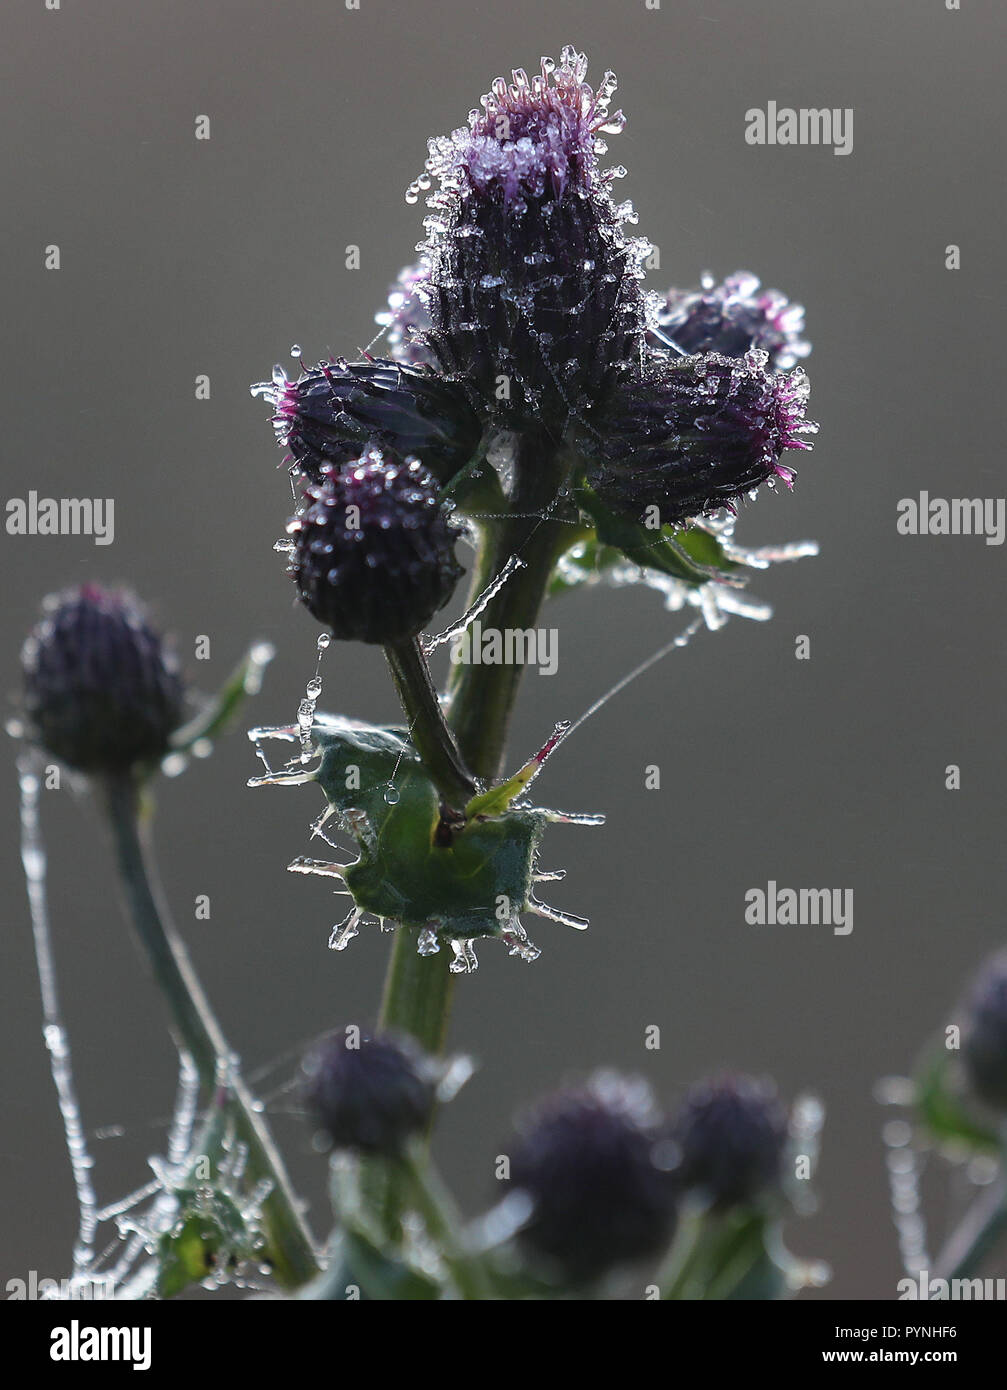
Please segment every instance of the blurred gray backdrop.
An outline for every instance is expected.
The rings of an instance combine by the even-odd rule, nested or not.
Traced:
[[[313,662],[314,624],[293,606],[281,558],[271,552],[290,502],[263,408],[247,391],[299,342],[308,360],[368,343],[389,281],[413,258],[423,211],[402,199],[425,159],[425,137],[455,128],[495,76],[572,42],[618,74],[629,126],[610,148],[662,264],[654,289],[748,267],[807,305],[817,443],[792,494],[768,495],[742,515],[738,537],[751,543],[817,537],[822,555],[752,580],[777,616],[702,636],[631,687],[556,755],[538,789],[550,805],[608,812],[607,828],[552,830],[545,861],[571,871],[549,899],[593,919],[586,935],[532,920],[542,959],[527,967],[490,942],[457,992],[452,1043],[479,1058],[480,1072],[443,1117],[437,1148],[469,1211],[493,1195],[492,1162],[515,1106],[598,1063],[644,1072],[670,1104],[691,1079],[726,1064],[775,1075],[788,1095],[813,1088],[828,1107],[817,1216],[789,1227],[791,1245],[834,1265],[830,1297],[893,1298],[898,1271],[873,1083],[910,1065],[979,961],[1002,941],[1003,658],[998,624],[1005,552],[978,539],[897,536],[897,500],[918,494],[995,497],[1002,491],[1003,8],[989,1],[807,0],[514,1],[481,7],[452,0],[286,0],[282,3],[106,0],[49,10],[38,0],[6,14],[3,65],[4,496],[114,496],[116,542],[3,535],[2,688],[14,703],[18,646],[44,592],[88,578],[133,583],[176,637],[193,681],[211,690],[253,636],[273,640],[280,654],[245,722],[289,722]],[[240,730],[161,793],[158,836],[170,897],[227,1031],[266,1093],[296,1174],[319,1196],[322,1166],[284,1090],[302,1043],[334,1022],[375,1012],[389,941],[369,930],[342,956],[325,950],[339,904],[320,881],[286,875],[321,801],[313,788],[246,790],[257,763]],[[174,1074],[160,1007],[122,924],[101,827],[87,800],[64,791],[45,797],[56,942],[86,1121],[93,1130],[102,1200],[138,1186],[163,1140]],[[0,820],[7,900],[2,938],[0,1278],[65,1274],[75,1222],[72,1192],[39,1024],[38,994],[19,865],[12,747]],[[556,604],[561,660],[555,677],[528,676],[512,734],[514,764],[677,630],[653,592],[591,590]],[[855,109],[854,152],[746,145],[744,112],[768,104]],[[745,926],[744,892],[767,882],[853,889],[855,929]],[[329,654],[323,704],[364,718],[396,714],[380,654],[353,646]],[[644,791],[644,768],[661,765],[664,791]],[[196,894],[211,896],[211,921],[192,919]],[[211,637],[211,661],[192,660],[196,635]],[[944,790],[948,763],[961,765],[961,791]],[[811,660],[794,660],[796,635],[811,637]],[[649,1024],[661,1025],[661,1051],[643,1048]],[[49,244],[60,246],[59,272],[42,267]],[[196,116],[210,116],[211,139],[194,139]],[[206,373],[212,398],[196,400],[193,378]],[[944,268],[950,243],[961,246],[961,270]],[[344,268],[348,244],[361,247],[361,269]]]

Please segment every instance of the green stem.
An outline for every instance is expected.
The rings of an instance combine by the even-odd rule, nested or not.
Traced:
[[[246,1174],[252,1184],[268,1179],[273,1186],[260,1208],[275,1276],[280,1284],[293,1288],[313,1277],[318,1270],[311,1239],[299,1211],[284,1166],[264,1120],[237,1069],[235,1059],[198,980],[184,944],[165,907],[153,868],[147,817],[140,818],[140,789],[132,776],[110,777],[104,782],[105,802],[116,850],[118,866],[135,929],[172,1016],[172,1027],[178,1046],[191,1055],[204,1089],[213,1095],[220,1088],[226,1090],[238,1140],[247,1147]]]
[[[418,955],[416,932],[401,926],[396,931],[386,979],[379,1024],[379,1029],[408,1033],[429,1053],[436,1056],[444,1051],[456,976],[450,973],[450,954],[444,950],[429,956]],[[390,1239],[397,1241],[401,1235],[401,1214],[407,1198],[408,1185],[401,1180],[402,1176],[382,1160],[364,1160],[362,1179],[367,1205],[377,1223]]]
[[[492,598],[483,613],[484,626],[500,630],[535,626],[557,555],[570,538],[565,520],[559,520],[558,494],[565,470],[553,441],[531,435],[521,440],[515,464],[515,481],[508,514],[502,521],[484,521],[469,603],[473,603],[514,554],[525,563]],[[499,775],[509,722],[524,666],[513,664],[459,664],[453,667],[447,723],[461,766],[487,782]],[[454,982],[447,951],[421,958],[416,952],[416,933],[399,926],[386,978],[380,1027],[410,1033],[429,1053],[438,1054],[444,1050]],[[409,1198],[409,1186],[401,1174],[370,1163],[363,1176],[368,1205],[392,1239],[400,1229],[401,1214]],[[403,697],[417,705],[415,671]],[[423,725],[428,732],[434,715],[430,709]],[[443,759],[443,746],[434,750],[435,759]],[[441,706],[433,693],[438,719]],[[407,704],[407,713],[411,719],[414,705]]]
[[[692,1283],[695,1273],[705,1254],[704,1238],[705,1234],[703,1218],[695,1213],[687,1211],[680,1225],[678,1235],[664,1266],[658,1273],[657,1281],[660,1288],[662,1301],[682,1299]]]
[[[556,504],[565,471],[552,442],[532,435],[520,440],[510,515],[488,534],[473,579],[473,599],[516,554],[525,567],[513,574],[489,602],[482,616],[483,628],[501,631],[535,626],[558,554],[569,540],[566,509]],[[452,670],[448,719],[464,759],[478,777],[489,781],[499,776],[510,718],[524,669],[523,664],[458,663]]]
[[[418,955],[416,931],[401,927],[397,929],[386,981],[380,1019],[381,1028],[408,1032],[430,1055],[438,1055],[444,1051],[455,976],[450,973],[450,955],[443,950],[431,956]]]
[[[553,517],[563,472],[551,442],[530,437],[522,441],[517,460],[511,514],[498,524],[485,523],[472,581],[470,606],[512,555],[517,553],[527,566],[510,577],[485,609],[486,626],[500,628],[535,625],[557,554],[568,539],[566,523]],[[509,719],[523,670],[522,665],[483,665],[459,664],[454,667],[448,725],[456,740],[457,757],[478,776],[490,781],[499,772]],[[444,1049],[454,980],[445,951],[425,958],[417,956],[415,933],[399,927],[387,974],[379,1025],[409,1033],[435,1055]],[[430,690],[440,720],[440,706],[431,683]],[[421,682],[414,674],[409,693]],[[428,683],[430,673],[420,657]]]
[[[446,724],[425,657],[416,637],[386,644],[384,651],[409,725],[410,739],[422,759],[429,774],[449,807],[461,812],[477,789],[473,778],[466,768],[451,732]]]
[[[492,1295],[479,1260],[464,1249],[458,1234],[461,1222],[452,1198],[429,1162],[423,1146],[414,1144],[407,1149],[398,1161],[412,1196],[414,1206],[424,1222],[428,1235],[438,1248],[460,1296],[466,1300],[486,1300]]]
[[[1007,1180],[999,1178],[975,1201],[951,1236],[936,1262],[937,1276],[948,1280],[972,1277],[1007,1231]]]

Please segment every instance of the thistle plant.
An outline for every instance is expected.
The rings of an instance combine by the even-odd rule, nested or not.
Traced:
[[[26,646],[23,777],[28,872],[50,1047],[82,1208],[74,1275],[91,1280],[112,1269],[127,1296],[172,1295],[193,1284],[258,1284],[306,1299],[687,1298],[783,1297],[826,1278],[822,1265],[790,1256],[779,1235],[784,1218],[806,1209],[822,1108],[808,1096],[786,1105],[770,1081],[732,1074],[697,1084],[670,1115],[644,1079],[602,1070],[540,1100],[515,1123],[501,1200],[467,1224],[429,1159],[429,1131],[472,1067],[447,1051],[451,993],[485,944],[530,964],[539,954],[530,918],[584,930],[588,920],[546,904],[543,847],[555,822],[600,827],[605,817],[543,805],[548,760],[606,700],[704,629],[715,632],[732,616],[769,617],[746,584],[767,565],[816,553],[812,542],[748,549],[735,538],[740,514],[763,490],[794,485],[796,453],[810,448],[802,309],[746,272],[663,293],[644,283],[652,245],[630,231],[637,214],[614,194],[624,169],[605,165],[606,139],[623,128],[611,72],[591,87],[585,57],[569,47],[534,73],[497,79],[463,126],[436,140],[406,202],[427,198],[419,262],[398,274],[371,351],[274,374],[251,390],[267,402],[295,498],[281,549],[297,599],[318,625],[314,667],[294,718],[250,731],[263,767],[249,785],[318,787],[308,850],[288,867],[335,883],[352,904],[328,939],[339,952],[371,921],[391,937],[385,993],[312,1049],[299,1082],[304,1111],[329,1157],[334,1229],[322,1242],[309,1232],[262,1109],[249,1092],[154,883],[147,823],[158,768],[216,737],[258,680],[265,654],[256,650],[217,699],[187,719],[188,690],[134,600],[88,588],[59,597]],[[106,811],[130,915],[168,1005],[181,1065],[180,1100],[167,1152],[135,1196],[101,1209],[93,1193],[55,994],[34,801],[39,747],[87,777]],[[677,619],[663,644],[574,721],[555,710],[530,758],[508,751],[508,730],[525,666],[508,635],[535,630],[541,609],[574,588],[600,585],[656,589]],[[403,719],[382,727],[319,708],[334,643],[350,666],[355,642],[382,646]],[[457,657],[474,622],[498,642],[499,658],[452,661],[446,690],[437,691],[429,657],[448,643]],[[95,1229],[116,1222],[124,1247],[102,1263]],[[542,948],[576,952],[576,943],[548,935]],[[978,1040],[971,1055],[981,1071],[990,1046]]]

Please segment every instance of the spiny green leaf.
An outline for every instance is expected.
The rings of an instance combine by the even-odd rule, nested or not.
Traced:
[[[740,568],[736,562],[728,559],[716,537],[701,529],[663,527],[659,530],[649,529],[641,523],[611,512],[591,489],[584,485],[577,491],[577,502],[595,523],[597,547],[593,558],[597,562],[603,558],[603,550],[608,549],[638,565],[654,569],[687,583],[698,586],[723,577]]]
[[[346,870],[345,880],[358,908],[414,928],[430,928],[450,938],[500,934],[528,902],[537,850],[546,820],[545,812],[509,809],[488,817],[473,817],[444,844],[439,839],[440,797],[402,730],[374,728],[327,717],[315,726],[314,737],[323,754],[317,777],[328,800],[358,844],[359,859]]]

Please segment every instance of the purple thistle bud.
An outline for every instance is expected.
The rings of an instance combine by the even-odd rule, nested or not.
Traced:
[[[385,644],[416,635],[449,599],[462,572],[454,557],[456,534],[450,524],[449,508],[439,502],[436,481],[417,459],[396,462],[371,449],[343,470],[325,464],[320,481],[305,487],[305,505],[287,525],[294,542],[289,572],[307,609],[339,639]]]
[[[318,483],[324,464],[342,465],[358,457],[365,445],[372,444],[402,456],[416,455],[443,485],[471,460],[481,438],[483,428],[462,387],[424,367],[411,367],[387,360],[373,359],[361,362],[323,362],[292,381],[277,373],[272,383],[253,388],[274,406],[273,426],[280,446],[286,449],[303,474]]]
[[[790,488],[795,472],[779,460],[786,449],[811,449],[799,436],[817,431],[817,425],[805,419],[804,410],[810,387],[802,368],[787,374],[769,372],[765,353],[754,350],[737,359],[714,353],[679,359],[651,352],[639,377],[616,390],[581,437],[581,447],[587,459],[587,479],[604,502],[615,511],[639,520],[648,506],[658,506],[663,524],[672,524],[731,504],[768,480],[779,478]]]
[[[119,774],[136,765],[153,763],[168,752],[170,735],[183,720],[184,688],[175,661],[148,622],[142,604],[128,591],[108,592],[91,583],[50,596],[43,604],[44,617],[27,638],[22,653],[25,713],[35,739],[53,756],[83,772]]]
[[[567,1280],[577,1283],[591,1282],[615,1267],[659,1256],[669,1243],[676,1224],[674,1185],[662,1163],[658,1116],[649,1087],[642,1080],[601,1072],[592,1077],[582,1089],[560,1092],[541,1103],[523,1122],[511,1155],[511,1182],[531,1200],[531,1214],[517,1237],[528,1254],[552,1266]]]
[[[682,1188],[698,1190],[718,1207],[746,1204],[780,1182],[788,1130],[788,1115],[773,1082],[740,1075],[726,1075],[691,1086],[668,1132],[681,1153],[676,1178]]]
[[[409,1037],[389,1034],[368,1034],[353,1026],[327,1035],[304,1062],[306,1096],[312,1111],[334,1149],[397,1156],[411,1137],[425,1130],[432,1116],[441,1069]]]
[[[802,338],[804,327],[804,309],[776,290],[761,290],[759,278],[747,272],[738,271],[716,286],[712,277],[706,276],[700,289],[687,291],[671,289],[657,312],[656,323],[659,333],[652,333],[649,340],[652,346],[661,347],[664,339],[669,339],[687,355],[712,351],[730,357],[741,357],[753,347],[768,353],[768,366],[774,370],[790,369],[811,352],[811,345]]]
[[[971,1088],[980,1099],[996,1110],[1007,1111],[1007,953],[1002,953],[989,960],[974,982],[969,1003],[969,1014],[963,1041],[963,1063]]]
[[[515,70],[512,85],[498,77],[465,128],[431,141],[427,169],[440,183],[430,196],[424,250],[427,277],[420,287],[432,322],[428,340],[440,366],[471,381],[501,423],[518,425],[540,420],[555,428],[618,375],[640,349],[645,325],[641,262],[651,249],[645,241],[625,237],[622,222],[636,219],[630,206],[614,204],[609,185],[623,170],[600,171],[597,158],[606,148],[600,136],[623,129],[622,113],[608,114],[616,78],[606,72],[597,93],[585,82],[587,60],[567,46],[558,65],[543,58],[539,76]]]
[[[427,339],[430,323],[423,292],[427,282],[426,268],[418,263],[401,270],[394,285],[390,289],[386,308],[375,315],[375,322],[385,329],[385,342],[390,359],[409,365],[433,365],[433,355]]]

